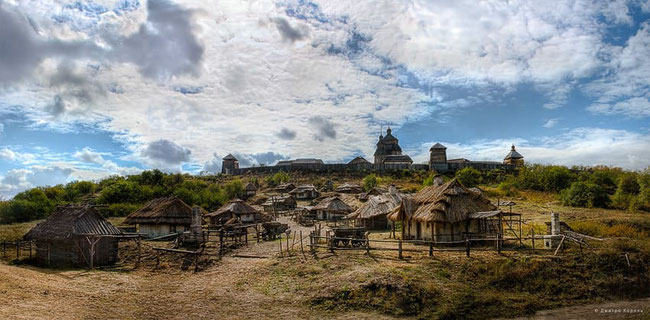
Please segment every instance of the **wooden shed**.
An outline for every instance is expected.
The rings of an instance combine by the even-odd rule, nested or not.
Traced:
[[[338,197],[329,197],[324,199],[310,210],[314,213],[317,220],[324,220],[329,221],[340,220],[344,219],[346,215],[353,211],[353,209]]]
[[[105,219],[91,206],[79,205],[59,206],[56,211],[49,216],[47,220],[38,224],[25,234],[24,239],[30,241],[35,241],[36,251],[35,260],[40,264],[54,266],[100,266],[114,264],[118,259],[118,249],[119,237],[123,233]]]
[[[264,212],[270,213],[291,210],[296,209],[297,203],[294,197],[290,195],[284,196],[272,196],[267,199],[262,205]]]
[[[350,183],[344,183],[336,188],[336,192],[343,193],[355,194],[362,193],[363,189],[358,184]]]
[[[127,224],[138,225],[140,233],[148,234],[149,237],[157,237],[175,233],[183,232],[189,229],[192,221],[192,209],[180,199],[174,196],[160,198],[149,201],[145,206],[127,216],[123,223]]]
[[[254,223],[268,220],[265,215],[242,200],[238,199],[233,199],[225,204],[217,210],[206,215],[209,219],[209,223],[211,226],[222,225],[228,223],[244,223],[242,224]]]
[[[479,193],[472,192],[466,188],[456,179],[451,180],[439,186],[430,186],[420,191],[412,198],[404,198],[398,208],[388,215],[389,219],[402,222],[402,239],[409,239],[443,241],[455,241],[470,237],[474,238],[489,235],[503,234],[503,227],[502,222],[506,222],[504,216],[512,217],[519,214],[505,213],[498,210],[489,200]]]
[[[304,184],[306,185],[301,185],[297,187],[293,190],[288,193],[293,196],[295,199],[300,200],[305,200],[314,199],[318,197],[320,195],[318,191],[315,187],[314,185],[308,184]]]
[[[400,205],[403,195],[396,190],[392,185],[389,191],[390,192],[374,196],[370,196],[366,202],[358,209],[346,216],[354,221],[355,226],[364,227],[369,230],[381,230],[386,229],[389,227],[387,215]]]
[[[258,189],[256,185],[254,183],[250,182],[245,186],[245,193],[247,198],[255,196],[255,193],[256,195]]]

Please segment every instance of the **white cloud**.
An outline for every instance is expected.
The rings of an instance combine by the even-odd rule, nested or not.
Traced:
[[[620,114],[632,117],[638,117],[638,118],[650,116],[650,99],[643,97],[636,97],[621,101],[620,101],[610,105],[606,104],[595,104],[588,107],[587,109],[592,112],[597,113],[612,115]]]
[[[75,152],[73,156],[78,159],[85,162],[90,163],[103,164],[105,161],[100,153],[94,151],[90,148],[89,147],[85,147],[80,151]]]
[[[15,151],[7,147],[3,147],[0,151],[0,159],[4,159],[4,160],[20,162],[28,164],[34,162],[36,158],[36,155],[31,153],[26,153]]]
[[[550,119],[546,121],[543,125],[544,128],[552,128],[556,126],[558,124],[559,120],[560,119],[555,118],[554,119]]]

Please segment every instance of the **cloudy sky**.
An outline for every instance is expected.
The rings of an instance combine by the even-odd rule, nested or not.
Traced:
[[[231,152],[245,165],[272,164],[280,159],[317,156],[327,162],[347,161],[358,155],[371,159],[379,131],[390,125],[405,151],[418,162],[426,161],[429,146],[439,141],[448,147],[448,156],[480,160],[501,160],[513,142],[529,162],[571,165],[612,165],[636,170],[650,166],[650,4],[646,1],[396,1],[242,1],[127,1],[34,1],[0,0],[0,195],[9,196],[32,186],[57,184],[78,179],[98,179],[107,175],[136,173],[147,168],[194,173],[220,170],[220,158]]]

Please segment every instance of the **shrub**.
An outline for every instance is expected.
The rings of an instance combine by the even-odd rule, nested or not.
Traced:
[[[364,177],[363,182],[363,187],[365,191],[368,191],[376,187],[377,183],[377,178],[375,174],[371,174]]]
[[[276,186],[280,184],[288,182],[290,179],[289,175],[285,172],[280,172],[276,173],[272,176],[270,176],[265,179],[268,186]]]
[[[224,191],[228,199],[231,199],[236,197],[239,198],[243,197],[245,194],[245,190],[241,180],[237,179],[229,182],[224,186]]]
[[[573,182],[569,188],[564,190],[561,194],[561,198],[563,205],[578,207],[599,207],[606,208],[609,202],[609,198],[604,189],[594,184],[582,182]]]
[[[461,184],[466,187],[469,188],[477,186],[480,182],[481,178],[481,173],[477,170],[471,167],[466,167],[456,172],[456,177]]]
[[[631,194],[635,195],[639,193],[640,191],[640,186],[637,179],[636,175],[632,173],[629,173],[624,175],[620,178],[617,191],[619,191],[626,194]]]
[[[499,184],[497,188],[500,194],[506,196],[514,196],[518,194],[518,191],[516,185],[516,181],[513,179],[509,179],[500,183]]]

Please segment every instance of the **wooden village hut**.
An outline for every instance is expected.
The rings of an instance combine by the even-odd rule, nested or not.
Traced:
[[[100,266],[114,264],[118,259],[118,243],[122,232],[105,219],[92,206],[72,205],[58,207],[45,221],[38,224],[25,234],[24,239],[30,241],[35,241],[36,251],[35,258],[38,264],[58,266]]]
[[[267,220],[265,215],[240,199],[231,200],[215,211],[206,215],[209,219],[209,224],[212,226],[234,223],[238,223],[249,224]]]
[[[377,196],[385,193],[385,191],[381,190],[378,188],[375,187],[370,190],[359,195],[359,200],[362,201],[366,201],[372,196]]]
[[[192,220],[192,209],[180,199],[174,196],[159,198],[150,201],[141,208],[127,216],[123,223],[127,224],[138,225],[140,233],[148,234],[149,237],[158,237],[170,234],[183,232],[189,230]]]
[[[286,184],[281,184],[277,186],[274,190],[275,192],[282,193],[288,193],[296,188],[294,184],[292,183],[284,183]]]
[[[254,183],[250,182],[245,186],[245,194],[247,198],[248,198],[252,197],[256,195],[258,189],[256,185]]]
[[[296,209],[297,203],[294,197],[290,195],[285,195],[283,196],[270,196],[262,205],[264,212],[269,213],[285,211]]]
[[[293,190],[288,193],[293,196],[296,200],[308,200],[317,198],[320,195],[318,191],[315,187],[314,185],[308,184],[304,184],[306,185],[301,185],[297,187]]]
[[[321,188],[321,192],[329,192],[334,191],[334,184],[332,180],[327,180],[323,185]]]
[[[342,193],[355,194],[362,193],[363,189],[358,184],[350,183],[344,183],[336,188],[336,192]]]
[[[354,220],[355,226],[364,227],[370,230],[380,230],[387,229],[389,226],[387,216],[390,213],[401,204],[402,199],[404,198],[403,194],[399,193],[395,187],[391,186],[388,193],[372,196],[359,208],[347,216],[348,219]]]
[[[320,220],[331,221],[340,220],[344,219],[346,215],[354,210],[347,204],[338,197],[328,197],[320,201],[316,206],[312,207],[311,211],[315,216],[316,220]]]
[[[520,214],[506,213],[502,212],[481,194],[473,192],[466,188],[456,178],[437,186],[429,186],[419,192],[412,198],[408,197],[403,199],[401,205],[388,215],[389,220],[402,222],[402,239],[445,241],[458,241],[467,238],[492,237],[503,233],[503,222],[512,221],[511,216],[519,216],[520,224]],[[510,229],[514,231],[510,223]]]

